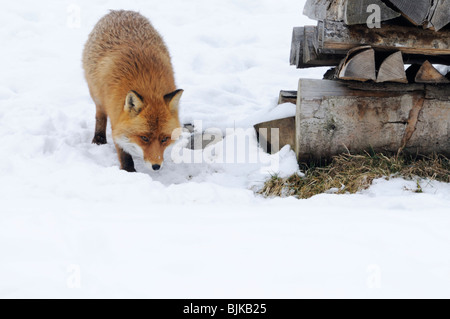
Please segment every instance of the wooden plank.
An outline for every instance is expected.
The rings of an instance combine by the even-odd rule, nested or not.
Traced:
[[[376,83],[389,82],[408,83],[408,81],[405,70],[402,54],[399,50],[398,52],[394,53],[384,60],[379,69]]]
[[[357,152],[374,150],[378,152],[397,152],[405,144],[404,151],[415,154],[417,153],[426,155],[435,152],[450,156],[450,145],[448,120],[450,116],[450,101],[436,98],[425,98],[429,86],[417,84],[371,84],[351,82],[301,79],[299,85],[296,120],[296,152],[300,161],[325,159],[348,151]],[[440,94],[433,86],[431,93],[439,96],[448,94],[444,89]],[[415,122],[413,116],[418,115]]]
[[[302,27],[294,27],[293,30],[291,47],[290,58],[290,65],[293,65],[297,66],[298,64],[298,56],[302,56],[303,55],[299,51],[301,47],[301,43],[303,43],[304,32],[304,28]]]
[[[370,5],[377,5],[380,9],[381,18],[380,22],[391,20],[402,15],[387,6],[380,0],[346,0],[344,7],[345,11],[344,16],[344,20],[345,24],[350,25],[363,24],[367,24],[368,19],[372,13],[368,9]]]
[[[303,14],[311,19],[316,20],[323,20],[327,19],[333,21],[344,21],[344,4],[346,0],[307,0],[303,12]]]
[[[416,25],[423,25],[426,21],[429,13],[432,6],[432,0],[389,0],[394,6],[398,8],[407,19]]]
[[[363,45],[371,45],[375,50],[396,51],[400,50],[403,53],[407,54],[424,55],[450,55],[450,30],[442,30],[439,33],[419,28],[391,25],[382,25],[382,29],[370,29],[364,25],[347,26],[340,22],[335,22],[326,20],[318,22],[318,52],[324,54],[345,54],[349,50],[355,47]]]

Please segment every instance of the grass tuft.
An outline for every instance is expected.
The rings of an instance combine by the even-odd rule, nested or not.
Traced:
[[[345,154],[334,157],[328,166],[309,166],[305,164],[301,165],[306,176],[294,175],[288,178],[281,178],[275,175],[266,181],[265,185],[258,193],[268,197],[280,196],[281,197],[294,196],[305,199],[321,193],[352,194],[367,189],[375,179],[382,178],[402,177],[410,180],[419,179],[435,180],[450,183],[450,160],[443,155],[435,155],[428,157],[419,157],[415,158],[402,156],[387,156],[383,154],[372,154],[366,153],[361,155],[355,155]],[[418,180],[416,192],[423,192]]]

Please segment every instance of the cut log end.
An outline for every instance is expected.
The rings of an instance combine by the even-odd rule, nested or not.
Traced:
[[[408,81],[405,70],[402,54],[400,51],[391,55],[383,61],[378,72],[377,83],[390,82],[404,83],[408,83]]]
[[[415,78],[415,82],[418,83],[437,84],[446,83],[450,83],[450,81],[443,75],[428,61],[426,61],[421,67],[418,72]]]
[[[338,78],[344,80],[352,80],[364,82],[372,80],[372,81],[376,81],[375,56],[375,51],[369,47],[365,46],[363,47],[357,48],[350,50],[346,58],[341,65],[339,69]]]
[[[432,0],[413,0],[415,1],[407,0],[390,0],[391,3],[400,10],[405,17],[414,24],[419,26],[424,24],[426,22],[428,14],[432,6]]]

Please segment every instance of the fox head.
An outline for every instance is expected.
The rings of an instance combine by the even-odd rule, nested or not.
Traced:
[[[120,119],[113,129],[113,136],[115,143],[126,152],[133,156],[143,158],[148,167],[153,170],[158,170],[162,167],[165,149],[178,138],[174,134],[180,126],[178,115],[178,111],[179,103],[183,90],[177,90],[158,99],[150,100],[144,99],[137,91],[130,91],[126,97],[123,111]]]

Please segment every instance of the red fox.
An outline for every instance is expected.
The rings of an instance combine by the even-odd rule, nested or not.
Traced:
[[[141,157],[152,170],[158,170],[162,167],[164,150],[173,142],[172,134],[180,125],[178,114],[179,103],[183,90],[177,90],[174,79],[174,74],[168,50],[162,38],[147,19],[139,13],[131,11],[112,11],[99,21],[90,34],[83,53],[83,67],[91,96],[96,106],[96,123],[93,144],[106,144],[106,135],[107,117],[109,117],[114,141],[122,170],[135,172],[133,156]]]

